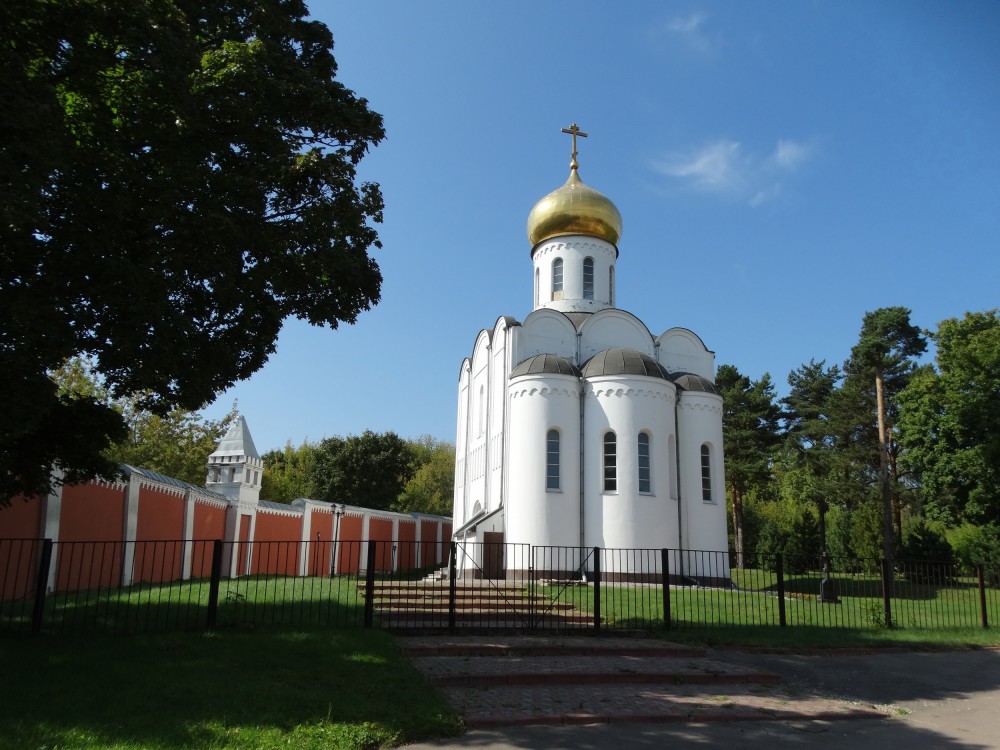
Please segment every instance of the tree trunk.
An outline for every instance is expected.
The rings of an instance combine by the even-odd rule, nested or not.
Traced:
[[[745,567],[745,544],[743,522],[743,505],[741,489],[735,483],[732,487],[732,515],[734,534],[734,544],[737,557],[737,567],[741,569]]]
[[[880,467],[879,478],[883,510],[883,557],[891,563],[894,545],[892,502],[889,478],[888,451],[886,429],[886,411],[883,372],[882,367],[877,367],[875,372],[876,380],[877,410],[877,419]]]

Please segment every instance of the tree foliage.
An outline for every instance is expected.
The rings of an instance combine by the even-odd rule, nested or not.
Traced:
[[[455,467],[455,446],[451,443],[438,441],[427,436],[411,443],[415,459],[414,463],[415,469],[413,476],[406,484],[393,506],[394,510],[405,512],[418,512],[445,515],[451,515],[453,506]]]
[[[746,552],[744,520],[744,499],[748,491],[768,482],[774,449],[780,441],[779,426],[780,410],[770,375],[766,372],[758,381],[753,381],[731,365],[719,365],[716,375],[716,385],[723,397],[723,431],[725,468],[732,513],[734,545],[741,561]]]
[[[369,430],[358,436],[326,438],[318,443],[312,477],[314,494],[314,499],[337,503],[346,503],[374,509],[390,510],[414,473],[414,454],[411,445],[393,432],[377,433]]]
[[[886,380],[889,375],[906,378],[914,366],[912,359],[926,350],[926,342],[920,330],[909,321],[910,311],[904,307],[888,307],[865,313],[858,342],[852,349],[851,356],[846,366],[848,373],[868,380],[874,383],[876,393],[879,458],[879,483],[883,506],[883,554],[886,559],[892,559],[894,549],[892,488],[890,482],[890,460],[888,410]]]
[[[963,318],[943,320],[932,337],[936,345],[936,367],[922,368],[902,396],[901,435],[907,447],[904,462],[918,473],[924,489],[925,507],[930,515],[952,523],[1000,523],[1000,310],[966,314]]]
[[[0,5],[0,76],[4,82],[4,108],[0,123],[0,368],[4,397],[0,417],[0,497],[47,491],[52,465],[61,466],[72,479],[108,469],[101,453],[124,429],[118,413],[94,399],[61,397],[46,374],[74,355],[89,356],[115,399],[135,394],[140,408],[163,416],[175,408],[196,409],[228,386],[258,370],[272,353],[281,324],[289,315],[332,327],[351,321],[379,300],[381,275],[367,251],[379,243],[371,223],[381,221],[382,199],[377,185],[357,182],[356,167],[369,148],[384,137],[381,117],[336,80],[331,33],[323,24],[309,19],[301,0],[161,0],[74,0],[71,4],[29,0],[8,0]]]
[[[290,442],[281,450],[268,451],[261,457],[264,467],[261,488],[261,497],[269,501],[289,504],[299,498],[312,498],[315,494],[313,486],[313,469],[315,465],[316,446],[304,441],[299,447],[293,447]]]
[[[199,486],[204,485],[207,458],[215,449],[237,415],[236,406],[221,420],[205,420],[199,412],[174,407],[164,416],[139,407],[139,398],[115,399],[104,385],[90,362],[80,358],[72,358],[50,374],[58,394],[71,401],[79,399],[93,400],[120,415],[127,427],[121,437],[108,445],[102,456],[110,465],[127,464],[148,469]],[[116,468],[103,476],[110,477],[118,473]]]

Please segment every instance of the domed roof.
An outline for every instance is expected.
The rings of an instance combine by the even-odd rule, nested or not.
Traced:
[[[592,377],[606,375],[642,375],[670,380],[667,372],[653,357],[632,349],[618,348],[612,348],[596,354],[583,365],[582,370],[584,377]]]
[[[557,236],[572,235],[586,235],[596,237],[617,245],[622,232],[622,221],[620,213],[612,201],[601,193],[583,183],[578,174],[577,166],[574,160],[569,177],[563,186],[545,196],[535,204],[528,217],[527,234],[532,247],[543,241]]]
[[[706,392],[721,395],[717,387],[709,380],[701,376],[695,374],[683,372],[676,372],[671,376],[676,385],[686,391]]]
[[[528,358],[517,365],[511,372],[510,378],[532,374],[555,374],[570,375],[576,377],[580,377],[580,371],[568,360],[558,355],[546,354],[539,354]]]

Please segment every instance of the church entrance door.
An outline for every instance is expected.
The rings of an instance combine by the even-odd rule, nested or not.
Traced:
[[[500,532],[484,532],[483,569],[484,576],[488,579],[501,579],[505,577],[504,553],[504,534]]]

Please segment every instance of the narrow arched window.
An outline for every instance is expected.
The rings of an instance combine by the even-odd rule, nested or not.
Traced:
[[[706,444],[701,445],[701,462],[702,484],[703,501],[709,502],[712,501],[711,462],[710,447]]]
[[[614,432],[609,432],[605,434],[603,444],[603,491],[608,492],[617,492],[616,454],[616,437]]]
[[[546,490],[560,490],[560,436],[558,431],[553,429],[548,431],[546,445],[547,445],[546,466]]]
[[[584,259],[583,268],[583,298],[591,301],[594,297],[594,263],[593,259],[588,257]]]
[[[615,304],[615,299],[614,288],[615,284],[614,280],[615,270],[613,266],[609,270],[609,303],[613,308]]]
[[[552,296],[553,300],[562,299],[563,295],[563,261],[560,257],[553,261],[552,268]]]
[[[640,493],[652,493],[651,482],[650,445],[650,439],[648,433],[642,432],[638,436],[638,488]]]
[[[534,306],[537,307],[539,303],[539,286],[540,272],[538,268],[535,269],[534,290]]]

